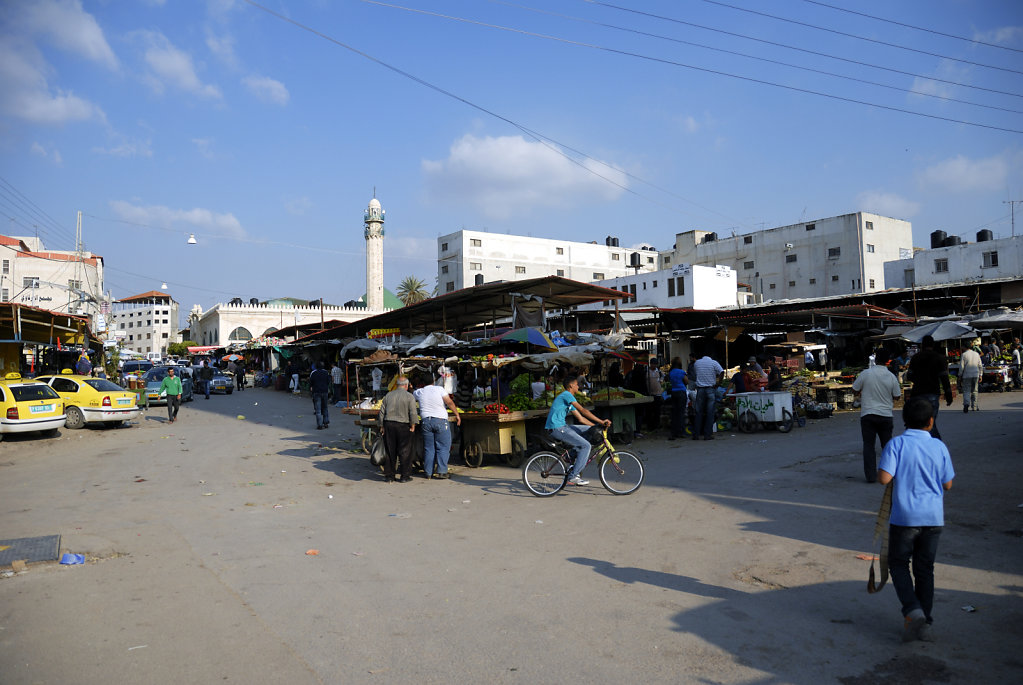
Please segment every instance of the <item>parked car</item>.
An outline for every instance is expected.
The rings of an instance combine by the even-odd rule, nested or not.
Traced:
[[[120,370],[121,380],[122,386],[126,386],[128,377],[133,376],[140,378],[148,371],[154,367],[153,363],[147,360],[130,360],[124,362]]]
[[[125,421],[137,418],[141,412],[137,404],[137,395],[108,380],[66,373],[60,375],[40,376],[36,380],[45,383],[55,390],[64,402],[66,416],[65,427],[71,429],[80,429],[87,423],[99,422],[111,426],[121,425]]]
[[[145,382],[145,391],[148,403],[151,405],[156,404],[166,404],[166,397],[160,397],[160,387],[164,378],[168,375],[167,370],[173,367],[167,366],[156,366],[146,372],[143,378]],[[193,387],[192,380],[186,376],[181,377],[179,368],[175,367],[175,374],[181,378],[182,388],[182,394],[181,401],[185,402],[193,400]]]
[[[0,440],[5,433],[15,433],[41,431],[51,431],[55,434],[66,419],[63,401],[55,391],[44,383],[22,378],[19,373],[8,373],[0,383]]]
[[[232,375],[218,368],[213,368],[213,376],[210,389],[211,393],[222,392],[229,395],[232,394],[234,387],[234,379]]]

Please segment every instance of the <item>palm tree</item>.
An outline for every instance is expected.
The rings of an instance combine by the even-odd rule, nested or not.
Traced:
[[[426,283],[422,280],[414,276],[407,276],[400,282],[397,293],[397,297],[407,306],[421,302],[429,298],[429,294],[426,288]]]

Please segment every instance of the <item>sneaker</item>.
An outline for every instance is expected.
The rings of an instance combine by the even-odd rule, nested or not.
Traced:
[[[571,485],[581,486],[589,484],[589,481],[583,479],[579,476],[573,476],[566,482]]]
[[[968,413],[969,411],[969,406],[965,405],[964,404],[963,411],[964,413]]]
[[[935,642],[932,625],[926,622],[918,629],[917,636],[920,641],[931,642]]]
[[[910,642],[919,639],[920,628],[926,624],[926,619],[921,609],[916,609],[904,618],[904,628],[902,638],[902,642]]]

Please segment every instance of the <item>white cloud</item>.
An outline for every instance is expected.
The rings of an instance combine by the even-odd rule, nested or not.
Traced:
[[[290,98],[289,92],[283,83],[274,79],[268,77],[254,76],[249,76],[242,79],[242,83],[259,99],[265,102],[281,105],[286,105]]]
[[[700,128],[699,122],[692,116],[687,116],[680,119],[680,123],[684,131],[691,134],[696,133]]]
[[[112,134],[113,141],[111,145],[107,147],[97,146],[92,148],[93,152],[110,156],[126,158],[135,157],[140,157],[151,158],[153,155],[151,147],[151,140],[145,140],[131,139],[125,136],[118,134]]]
[[[288,213],[298,216],[304,215],[312,206],[311,200],[308,197],[304,196],[302,197],[286,199],[285,204],[285,208]]]
[[[1004,26],[986,31],[975,31],[973,38],[975,40],[997,44],[1003,44],[1012,43],[1023,37],[1023,26]]]
[[[527,140],[520,136],[482,137],[467,134],[453,144],[446,159],[436,161],[424,160],[421,164],[429,194],[434,198],[472,203],[485,215],[497,219],[504,219],[514,215],[527,214],[532,210],[547,207],[570,207],[585,203],[613,201],[620,196],[629,181],[623,172],[586,159],[577,164],[545,145]]]
[[[58,150],[54,149],[52,154],[55,165],[59,167],[63,166],[62,156]]]
[[[894,218],[909,219],[920,211],[921,205],[917,202],[904,198],[897,194],[880,190],[869,190],[859,193],[856,199],[857,206],[860,210]]]
[[[205,158],[211,160],[215,158],[215,155],[212,151],[213,140],[208,138],[194,138],[191,142],[195,145],[200,155]]]
[[[195,208],[187,210],[173,209],[163,206],[143,206],[118,200],[109,202],[111,209],[122,220],[159,228],[174,228],[183,224],[207,233],[237,239],[246,238],[246,233],[237,218],[231,213],[217,213],[207,209]]]
[[[32,35],[40,35],[45,37],[56,47],[79,55],[113,69],[117,68],[118,62],[95,18],[83,10],[80,0],[36,0],[32,2],[20,3],[20,17],[15,17],[15,23]]]
[[[51,152],[47,150],[45,146],[36,141],[31,145],[30,150],[31,153],[47,159],[52,159],[56,167],[63,167],[63,162],[62,157],[58,150],[54,148]]]
[[[58,125],[70,122],[92,120],[105,121],[105,114],[98,106],[68,91],[50,89],[46,75],[51,69],[34,45],[26,41],[7,36],[0,38],[0,94],[0,112],[37,124]]]
[[[207,28],[206,33],[206,44],[211,52],[229,66],[236,69],[238,65],[238,60],[235,50],[235,38],[229,34],[218,36],[211,29]]]
[[[1007,161],[1001,156],[995,156],[983,159],[969,159],[961,154],[930,166],[919,173],[919,181],[922,186],[950,192],[989,191],[997,191],[1004,188],[1009,168]]]
[[[151,71],[146,82],[158,93],[163,93],[167,85],[207,98],[221,99],[221,90],[214,85],[202,83],[196,71],[191,54],[175,47],[162,33],[152,31],[140,32],[148,44],[145,51],[144,58]]]
[[[943,97],[950,97],[954,95],[954,86],[944,81],[951,81],[966,84],[970,84],[970,72],[969,68],[947,59],[941,61],[933,76],[943,80],[939,81],[928,78],[915,77],[912,83],[911,90],[921,93]],[[910,94],[910,98],[919,98],[919,95]]]
[[[31,152],[39,156],[46,157],[47,153],[44,147],[37,142],[33,142],[31,148]]]

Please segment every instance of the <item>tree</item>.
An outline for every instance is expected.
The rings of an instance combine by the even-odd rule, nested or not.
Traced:
[[[414,276],[407,276],[400,282],[397,293],[397,297],[407,306],[421,302],[429,298],[429,294],[424,281]]]
[[[199,344],[194,341],[186,340],[179,343],[169,343],[167,351],[168,355],[187,356],[188,352],[187,348],[191,346],[196,346]]]

